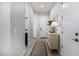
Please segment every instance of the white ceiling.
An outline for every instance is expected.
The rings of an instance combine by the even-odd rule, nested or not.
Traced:
[[[30,2],[31,5],[34,11],[34,12],[45,13],[49,13],[51,11],[51,7],[52,9],[53,7],[55,3],[56,2]],[[44,5],[44,8],[41,8],[40,5]]]

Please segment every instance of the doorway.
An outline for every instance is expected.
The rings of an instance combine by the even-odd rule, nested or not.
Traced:
[[[46,39],[48,36],[48,24],[49,18],[48,14],[37,14],[38,18],[38,21],[36,27],[37,25],[37,39]]]

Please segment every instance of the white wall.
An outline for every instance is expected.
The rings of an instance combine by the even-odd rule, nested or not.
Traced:
[[[59,2],[55,4],[51,10],[50,15],[50,20],[54,20],[53,19],[57,14],[58,18],[58,22],[57,22],[59,26],[58,28],[58,32],[60,32],[60,26],[61,28],[60,24],[61,26],[62,16],[62,9],[61,2],[60,4]]]
[[[46,14],[44,14],[34,13],[33,20],[33,37],[37,37],[39,33],[40,35],[40,37],[47,37],[48,33],[47,34],[48,29],[48,25],[46,24],[48,24],[49,16]],[[41,29],[41,30],[38,29],[42,28]],[[39,31],[39,32],[38,33],[38,31]]]
[[[37,37],[37,33],[39,24],[39,18],[38,14],[35,14],[34,12],[33,21],[33,37]]]
[[[30,45],[33,38],[33,11],[32,7],[29,3],[25,3],[25,17],[28,17],[28,19],[25,19],[25,29],[28,29],[28,45]]]
[[[73,39],[78,38],[79,40],[79,36],[77,38],[75,35],[76,31],[79,35],[79,26],[78,27],[79,23],[79,3],[75,2],[71,2],[73,3],[64,3],[63,16],[62,27],[63,33],[62,38],[62,42],[61,42],[63,46],[63,48],[61,50],[61,55],[65,55],[69,56],[70,55],[77,56],[78,55],[79,57],[79,42],[76,42],[71,39]]]
[[[33,17],[33,11],[32,7],[29,3],[25,3],[25,17],[29,17],[26,19],[25,20],[25,28],[28,29],[29,29],[29,24],[31,21],[30,20],[32,19],[29,19]]]
[[[0,55],[21,55],[23,53],[25,45],[25,36],[24,38],[25,34],[25,32],[24,34],[25,30],[25,19],[24,15],[25,17],[24,10],[24,3],[2,3],[1,1],[0,6]]]
[[[20,55],[24,52],[25,46],[25,12],[24,8],[25,10],[24,3],[19,3],[21,2],[17,3],[11,3],[11,5],[10,9],[11,7],[10,12],[10,17],[11,15],[10,20],[10,55]]]
[[[10,49],[9,51],[10,45],[10,3],[2,3],[1,1],[0,6],[0,55],[9,55],[9,53]]]

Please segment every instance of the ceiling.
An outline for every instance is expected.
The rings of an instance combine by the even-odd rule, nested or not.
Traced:
[[[51,7],[52,9],[53,7],[55,3],[56,2],[30,2],[31,5],[34,11],[34,12],[43,13],[49,13],[51,11]]]

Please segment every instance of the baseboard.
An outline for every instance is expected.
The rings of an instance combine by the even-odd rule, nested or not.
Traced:
[[[33,39],[37,39],[37,37],[33,37]]]
[[[40,37],[40,39],[47,39],[47,37]]]
[[[47,37],[40,37],[40,39],[47,39]],[[32,37],[35,39],[37,39],[37,37]]]

